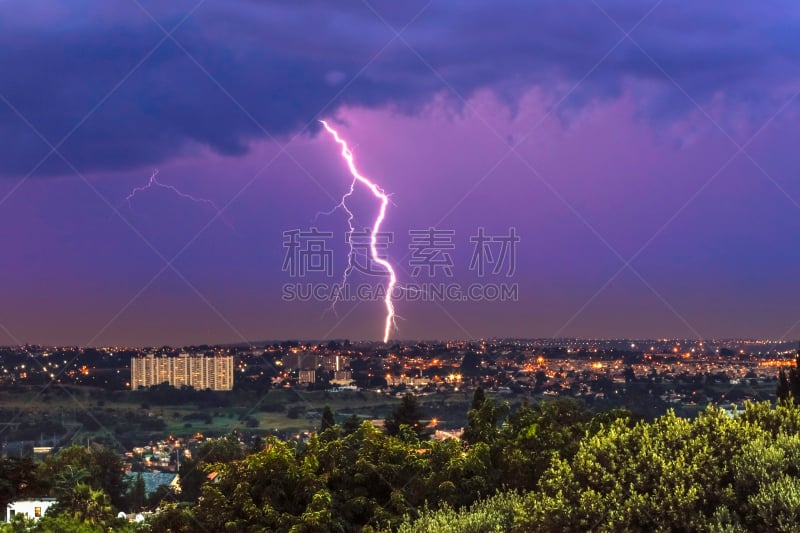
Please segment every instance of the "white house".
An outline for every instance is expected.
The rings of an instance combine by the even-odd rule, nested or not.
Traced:
[[[7,504],[6,517],[6,521],[10,522],[15,515],[20,514],[28,518],[32,518],[36,521],[43,516],[49,508],[58,501],[54,498],[40,498],[36,499],[28,499],[15,501]]]

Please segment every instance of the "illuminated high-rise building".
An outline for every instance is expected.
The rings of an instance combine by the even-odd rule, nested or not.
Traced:
[[[233,356],[213,356],[193,355],[182,353],[176,357],[148,355],[131,358],[131,389],[135,390],[161,384],[166,382],[175,387],[190,386],[197,390],[206,390],[224,391],[233,389],[233,379],[234,373]]]

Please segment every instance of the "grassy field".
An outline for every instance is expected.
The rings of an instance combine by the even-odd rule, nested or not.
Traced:
[[[352,415],[368,420],[385,418],[399,402],[399,397],[364,391],[328,391],[270,390],[266,394],[249,391],[187,394],[176,391],[164,391],[159,395],[137,391],[110,391],[85,387],[67,387],[53,386],[43,390],[39,387],[0,389],[0,442],[31,446],[38,441],[85,442],[89,439],[127,447],[171,435],[188,436],[199,432],[207,436],[222,435],[235,430],[253,434],[275,433],[285,437],[318,428],[323,407],[329,406],[340,423]],[[672,388],[670,384],[644,385],[630,388],[624,395],[590,403],[595,409],[628,408],[650,419],[673,407],[680,416],[694,417],[710,400],[721,405],[731,401],[738,403],[744,398],[767,399],[774,393],[774,385],[708,385],[695,404],[668,404],[658,399],[662,392]],[[460,391],[417,396],[424,412],[430,419],[437,418],[442,428],[464,427],[473,392]],[[537,400],[528,396],[500,395],[498,399],[512,404]]]
[[[386,418],[399,401],[398,397],[373,392],[351,391],[336,392],[322,391],[270,390],[266,395],[242,391],[215,394],[204,398],[202,402],[170,401],[169,396],[156,402],[147,393],[128,391],[108,391],[83,387],[51,387],[44,391],[39,388],[0,390],[0,419],[11,424],[0,428],[0,439],[11,441],[50,439],[65,435],[70,442],[85,442],[88,438],[112,444],[140,442],[169,435],[185,436],[200,432],[207,436],[224,434],[235,430],[261,434],[274,433],[285,435],[317,429],[324,406],[329,406],[340,423],[353,414],[364,420]],[[465,421],[472,394],[460,392],[420,396],[419,401],[429,418],[436,418],[449,427],[460,427]]]

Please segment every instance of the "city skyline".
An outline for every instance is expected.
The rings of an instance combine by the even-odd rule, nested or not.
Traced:
[[[236,1],[224,6],[192,2],[111,6],[91,0],[65,5],[45,0],[1,8],[0,57],[6,75],[0,79],[0,270],[3,274],[0,345],[146,346],[245,343],[268,339],[382,339],[384,275],[362,255],[351,285],[367,288],[351,298],[330,296],[348,267],[347,219],[336,207],[352,181],[336,146],[317,121],[325,119],[348,141],[358,166],[389,197],[381,251],[398,268],[397,327],[388,340],[570,337],[593,338],[755,338],[792,340],[800,337],[795,240],[800,230],[800,161],[792,141],[798,135],[800,7],[786,1],[767,11],[741,2],[678,7],[659,1],[461,4],[416,2],[285,5]],[[375,200],[357,189],[352,204],[357,230],[375,221]],[[507,289],[507,298],[492,299],[487,291]]]

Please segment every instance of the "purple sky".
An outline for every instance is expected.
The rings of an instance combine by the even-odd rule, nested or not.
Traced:
[[[799,337],[800,150],[800,6],[783,0],[766,10],[751,2],[597,1],[397,2],[366,0],[340,2],[192,1],[186,2],[35,1],[0,5],[0,306],[0,343],[131,344],[190,344],[294,338],[379,339],[384,315],[380,302],[340,303],[334,316],[323,302],[286,302],[281,295],[285,283],[337,283],[347,262],[343,213],[315,219],[316,213],[332,209],[351,182],[335,145],[315,121],[325,117],[349,140],[360,169],[393,196],[385,228],[395,235],[387,255],[397,266],[401,283],[516,283],[520,298],[514,302],[397,302],[399,339],[578,336],[597,337],[748,337],[793,338]],[[332,233],[333,279],[316,272],[300,278],[284,271],[284,231],[315,227]],[[453,277],[412,278],[408,231],[432,228],[453,231]],[[499,236],[513,227],[520,237],[513,276],[479,276],[468,268],[478,227]],[[223,213],[154,188],[125,201],[132,188],[145,185],[154,167],[161,182],[214,202]],[[352,201],[358,227],[369,226],[377,205],[360,189]],[[384,278],[355,275],[352,282],[380,285]]]

